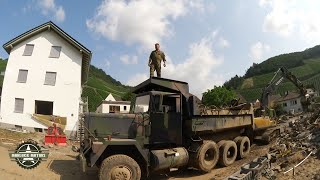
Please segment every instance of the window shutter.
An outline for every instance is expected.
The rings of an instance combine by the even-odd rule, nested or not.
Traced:
[[[20,69],[19,71],[18,78],[17,82],[24,83],[26,83],[27,80],[28,70],[22,70]]]
[[[26,44],[23,55],[26,56],[31,56],[34,48],[34,44]]]
[[[60,57],[61,47],[62,46],[52,46],[51,50],[50,55],[49,57],[54,58],[59,58]]]
[[[56,72],[46,72],[45,81],[44,85],[45,84],[46,85],[50,85],[54,86],[56,81]]]
[[[20,98],[15,98],[15,111],[13,112],[19,113],[23,113],[24,105],[24,99]]]

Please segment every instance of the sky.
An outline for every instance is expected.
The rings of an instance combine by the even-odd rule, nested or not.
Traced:
[[[134,86],[149,78],[149,68],[147,64],[150,53],[154,48],[154,44],[158,42],[167,59],[166,67],[162,67],[162,77],[188,82],[191,93],[200,96],[209,89],[221,85],[235,75],[243,75],[253,63],[259,63],[271,57],[281,54],[304,50],[320,44],[320,10],[320,0],[226,0],[222,1],[214,0],[94,0],[87,1],[71,0],[66,1],[60,0],[22,0],[18,1],[6,0],[0,0],[0,16],[2,20],[2,25],[0,29],[0,41],[2,45],[19,35],[39,25],[49,21],[53,22],[86,47],[93,53],[91,64],[101,69],[123,84]],[[10,56],[0,47],[0,58],[6,58]]]

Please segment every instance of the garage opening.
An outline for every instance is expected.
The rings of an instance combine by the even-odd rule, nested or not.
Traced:
[[[53,102],[47,101],[40,101],[36,100],[35,103],[35,114],[49,115],[53,115]]]

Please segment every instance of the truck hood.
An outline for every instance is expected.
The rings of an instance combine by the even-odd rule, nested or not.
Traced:
[[[89,130],[95,137],[102,137],[102,138],[106,137],[110,135],[113,137],[122,138],[132,138],[134,133],[135,133],[136,127],[135,119],[138,119],[135,114],[114,114],[94,113],[86,113],[84,117],[84,125],[88,131]]]

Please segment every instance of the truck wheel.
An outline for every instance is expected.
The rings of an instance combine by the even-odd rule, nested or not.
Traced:
[[[196,163],[196,167],[205,172],[210,172],[215,166],[216,165],[219,158],[219,150],[217,144],[213,141],[205,141],[205,143],[201,145],[201,146],[198,151],[195,163]]]
[[[237,136],[239,137],[237,137],[233,140],[238,146],[238,141],[241,140],[241,136]]]
[[[220,148],[226,141],[227,140],[222,140],[217,143],[218,148]]]
[[[99,179],[102,180],[139,180],[141,177],[141,171],[139,166],[135,160],[130,157],[126,155],[113,155],[103,160],[99,173]]]
[[[232,164],[235,160],[237,156],[237,146],[235,142],[233,141],[225,141],[225,142],[220,148],[220,153],[219,164],[223,166],[228,166]]]
[[[250,141],[248,137],[246,136],[242,136],[244,137],[238,138],[240,139],[236,142],[238,150],[238,159],[240,159],[244,158],[249,154],[250,150]]]

